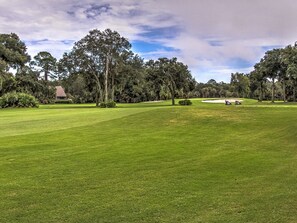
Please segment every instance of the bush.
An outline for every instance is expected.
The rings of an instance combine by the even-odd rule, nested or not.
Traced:
[[[0,108],[17,107],[38,107],[38,102],[34,96],[28,94],[22,93],[11,93],[13,92],[5,94],[1,97],[0,98]]]
[[[106,103],[105,102],[101,102],[99,106],[101,108],[115,108],[116,107],[116,103],[114,101],[110,101]]]
[[[192,102],[190,100],[186,99],[185,100],[181,100],[179,101],[179,105],[188,106],[188,105],[192,105]]]
[[[55,104],[73,104],[73,103],[72,99],[62,99],[61,100],[57,100],[56,99]]]

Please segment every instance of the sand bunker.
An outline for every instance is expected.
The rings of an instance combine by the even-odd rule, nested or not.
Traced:
[[[242,102],[242,100],[236,99],[220,99],[216,100],[205,100],[201,102],[208,103],[221,103],[225,104],[225,101],[230,101],[228,102],[234,103],[236,101]]]
[[[162,100],[158,100],[160,101],[147,101],[142,103],[159,103],[164,101]]]

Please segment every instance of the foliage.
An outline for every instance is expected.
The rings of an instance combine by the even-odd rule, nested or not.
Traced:
[[[179,105],[188,106],[188,105],[192,105],[192,104],[191,100],[187,99],[183,100],[181,100],[179,101]]]
[[[63,85],[69,97],[73,99],[74,103],[96,102],[97,106],[101,102],[110,100],[120,102],[134,103],[153,100],[165,100],[171,97],[173,105],[175,98],[216,95],[217,93],[224,94],[225,91],[209,88],[201,90],[198,86],[196,81],[191,75],[186,65],[180,62],[175,58],[170,59],[166,58],[159,58],[158,60],[145,63],[142,58],[130,51],[131,45],[128,40],[115,31],[108,29],[101,31],[96,29],[90,31],[86,36],[74,44],[73,48],[69,53],[65,53],[62,58],[57,62],[55,58],[48,52],[44,51],[38,53],[31,62],[28,60],[18,66],[17,75],[13,78],[9,79],[0,77],[0,93],[3,94],[13,90],[34,95],[41,103],[50,103],[54,101],[54,96],[53,87],[57,85]],[[2,73],[8,68],[6,62],[1,61]],[[24,64],[30,62],[28,67]],[[55,80],[58,75],[60,80]]]
[[[135,103],[144,101],[163,100],[171,99],[173,105],[176,98],[190,98],[195,97],[214,98],[218,97],[223,98],[233,97],[254,98],[260,101],[271,99],[271,100],[296,101],[297,97],[297,45],[289,45],[284,48],[274,49],[267,51],[261,60],[254,65],[254,70],[247,74],[239,73],[232,73],[230,83],[218,82],[211,78],[207,83],[198,83],[192,76],[186,64],[179,62],[177,58],[161,58],[144,62],[144,59],[131,51],[131,45],[128,40],[117,32],[107,29],[102,31],[95,29],[89,32],[85,37],[75,43],[71,51],[67,53],[58,61],[48,52],[44,51],[39,52],[31,62],[25,45],[16,34],[0,34],[0,95],[13,91],[31,94],[37,98],[41,103],[49,103],[54,102],[55,96],[54,87],[61,84],[74,103],[83,103],[96,102],[97,107],[102,102],[112,101],[119,102]],[[17,74],[13,75],[8,72],[10,68],[14,68]]]
[[[0,73],[0,97],[4,94],[13,91],[15,91],[17,87],[17,83],[15,79],[11,73]]]
[[[27,49],[25,45],[15,33],[10,33],[12,34],[0,34],[0,73],[4,71],[8,71],[10,67],[11,68],[18,69],[25,65],[30,59],[30,57],[26,51],[27,51]]]
[[[58,104],[73,104],[73,100],[71,99],[62,99],[58,100],[54,100],[56,101],[53,103]]]
[[[34,55],[34,59],[31,63],[32,67],[33,65],[37,71],[44,73],[44,80],[47,81],[48,81],[49,76],[52,79],[56,78],[56,76],[55,74],[57,70],[57,61],[49,52],[43,51],[41,52],[39,52],[35,57]]]
[[[178,62],[177,58],[167,59],[169,58],[160,58],[156,61],[152,60],[148,61],[146,65],[148,69],[148,75],[147,79],[152,82],[152,85],[156,87],[160,98],[161,89],[165,87],[165,88],[169,90],[171,96],[172,104],[173,106],[175,103],[175,98],[179,91],[181,97],[185,96],[189,91],[189,86],[192,80],[192,77],[188,68],[188,67],[181,62]]]
[[[98,106],[100,102],[107,102],[109,99],[109,74],[112,63],[117,64],[121,55],[127,51],[131,48],[131,46],[127,39],[123,37],[122,38],[118,32],[107,29],[101,32],[101,31],[96,29],[90,31],[88,35],[87,35],[79,41],[75,43],[74,47],[70,54],[65,54],[64,62],[67,61],[67,62],[72,61],[75,67],[79,67],[78,71],[82,74],[91,75],[92,79],[95,84],[96,100],[96,105]]]
[[[17,92],[21,92],[33,95],[40,103],[46,104],[54,102],[55,98],[55,89],[54,85],[51,84],[53,83],[48,83],[47,81],[38,79],[39,75],[38,71],[34,71],[31,67],[25,66],[23,68],[19,69],[15,76],[16,86],[16,90]]]
[[[251,84],[250,88],[251,90],[252,96],[257,96],[261,102],[266,93],[269,92],[271,96],[271,100],[273,103],[275,99],[283,99],[284,103],[289,99],[290,100],[296,101],[297,75],[297,44],[293,45],[289,45],[284,48],[275,49],[267,51],[262,59],[254,66],[254,70],[249,74]]]
[[[125,54],[121,59],[121,63],[118,64],[116,71],[116,73],[111,73],[115,78],[113,86],[114,86],[115,96],[114,100],[118,102],[135,103],[147,100],[147,83],[145,79],[146,75],[146,71],[144,65],[143,59],[137,55],[129,54]]]
[[[94,102],[94,99],[92,89],[93,84],[87,80],[89,79],[84,78],[84,76],[80,74],[74,74],[65,79],[64,78],[63,84],[65,87],[65,91],[69,93],[68,94],[67,96],[73,100],[73,102],[78,104],[85,103]]]
[[[13,92],[5,94],[1,97],[0,98],[0,108],[19,107],[38,107],[38,101],[31,95],[23,93],[18,93]]]
[[[108,101],[107,103],[103,102],[100,103],[99,107],[102,108],[115,108],[116,107],[116,103],[113,101]]]
[[[230,83],[233,88],[233,92],[237,94],[237,97],[245,98],[249,96],[250,86],[250,82],[248,76],[242,73],[232,73],[231,76],[231,81]]]

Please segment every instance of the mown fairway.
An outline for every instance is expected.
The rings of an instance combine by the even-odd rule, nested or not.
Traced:
[[[0,222],[183,222],[297,222],[297,105],[267,103],[260,105],[253,101],[244,102],[242,106],[230,106],[202,103],[196,99],[191,107],[169,106],[165,103],[122,105],[115,109],[99,109],[89,105],[68,105],[42,106],[38,109],[14,109],[0,110]]]

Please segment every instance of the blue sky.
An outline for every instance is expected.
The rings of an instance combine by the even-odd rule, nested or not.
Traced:
[[[72,47],[74,42],[85,36],[89,30],[97,28],[102,30],[109,28],[117,31],[131,42],[134,51],[147,60],[162,57],[176,57],[189,66],[193,76],[200,82],[206,82],[210,79],[229,82],[231,72],[242,72],[246,73],[252,70],[255,63],[259,61],[265,51],[294,43],[297,39],[297,27],[295,23],[297,19],[297,5],[295,0],[272,1],[268,0],[140,0],[53,0],[49,1],[31,0],[0,0],[0,33],[17,33],[26,44],[32,57],[40,51],[48,51],[59,59],[65,51],[69,51]]]

